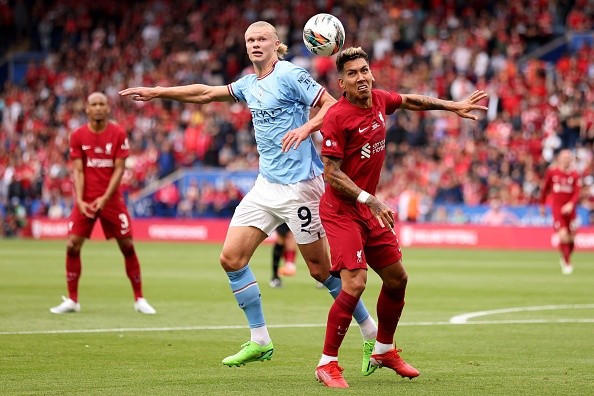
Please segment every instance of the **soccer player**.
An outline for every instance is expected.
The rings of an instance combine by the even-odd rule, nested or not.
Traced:
[[[338,352],[350,324],[353,312],[359,301],[367,283],[367,265],[381,277],[382,287],[377,301],[378,331],[367,373],[371,374],[378,367],[389,367],[404,377],[415,378],[420,372],[401,359],[394,344],[394,335],[404,304],[407,275],[401,260],[402,255],[394,230],[394,212],[374,196],[385,156],[386,116],[399,109],[416,110],[445,110],[454,112],[461,117],[476,120],[478,115],[471,114],[471,110],[487,110],[476,104],[487,96],[483,91],[476,91],[467,99],[457,102],[441,100],[421,95],[403,94],[372,89],[373,78],[368,62],[368,55],[360,48],[348,48],[337,55],[338,82],[344,93],[338,102],[330,108],[325,116],[321,130],[323,136],[322,151],[326,189],[320,201],[320,216],[330,244],[332,264],[331,273],[341,277],[342,289],[329,310],[323,353],[315,372],[317,380],[329,387],[340,388],[348,387],[338,363]]]
[[[287,225],[284,223],[276,228],[277,239],[276,240],[272,250],[272,277],[268,285],[273,288],[278,288],[282,287],[282,282],[279,276],[294,276],[296,273],[296,266],[295,262],[297,245],[293,234]],[[281,256],[284,258],[284,264],[281,269],[280,265]]]
[[[78,298],[78,287],[81,274],[81,250],[85,239],[90,237],[95,223],[99,218],[106,238],[115,238],[124,257],[126,272],[131,283],[134,295],[134,310],[144,314],[155,314],[156,310],[143,298],[140,265],[133,244],[130,216],[119,188],[129,150],[129,145],[126,133],[122,128],[108,119],[110,109],[107,98],[103,93],[93,92],[87,98],[86,111],[88,123],[74,131],[70,138],[70,156],[73,161],[74,169],[73,177],[76,197],[76,203],[71,214],[69,224],[69,234],[66,252],[66,275],[68,298],[64,297],[61,304],[50,309],[51,313],[60,314],[71,312],[79,312],[81,308]]]
[[[540,201],[541,205],[541,214],[544,215],[545,211],[545,204],[549,197],[550,200],[553,218],[553,226],[559,242],[558,248],[561,256],[560,263],[562,274],[568,275],[573,273],[573,267],[571,263],[571,256],[574,249],[574,240],[577,228],[576,221],[576,208],[580,194],[580,178],[577,172],[572,168],[573,156],[571,151],[567,149],[562,149],[557,156],[556,163],[546,171],[541,191]]]
[[[255,72],[225,86],[211,86],[200,84],[172,87],[140,87],[123,89],[120,93],[140,102],[160,98],[195,103],[208,103],[214,101],[245,101],[251,112],[259,157],[259,174],[254,186],[245,196],[234,212],[220,256],[220,263],[228,277],[231,289],[248,322],[251,335],[250,341],[243,344],[239,352],[223,359],[222,364],[229,366],[239,366],[250,362],[269,360],[274,350],[264,317],[259,286],[249,265],[249,261],[256,249],[279,224],[286,223],[292,231],[311,276],[325,286],[333,297],[337,296],[341,288],[341,279],[330,275],[330,259],[326,236],[319,217],[319,200],[324,190],[323,167],[310,135],[321,127],[324,114],[336,100],[302,68],[282,59],[288,47],[280,42],[275,27],[267,22],[259,21],[251,24],[245,32],[246,49]],[[375,322],[363,304],[359,303],[353,315],[358,323],[364,340],[362,366],[367,367],[377,329]],[[309,120],[309,111],[314,105],[320,108],[317,114]]]

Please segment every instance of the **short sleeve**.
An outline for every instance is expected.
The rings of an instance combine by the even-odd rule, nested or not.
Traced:
[[[71,133],[69,145],[70,143],[69,150],[70,158],[73,159],[77,159],[82,158],[82,151],[81,146],[79,140],[79,134],[75,131],[72,135]]]
[[[325,115],[321,131],[323,137],[321,153],[324,156],[333,157],[343,159],[344,155],[345,141],[346,141],[345,130],[340,128],[337,118],[336,113],[334,112]]]
[[[116,154],[116,158],[127,158],[129,155],[129,141],[126,133],[124,129],[118,128],[120,132],[118,134],[118,140],[116,144],[117,149]]]
[[[227,86],[229,93],[235,100],[237,102],[241,101],[246,102],[246,99],[244,94],[243,93],[247,86],[246,81],[247,76],[245,76],[234,82],[227,85]]]
[[[385,111],[386,115],[388,115],[392,114],[400,107],[402,103],[402,99],[401,95],[395,92],[390,92],[384,91],[386,96],[385,99]]]
[[[287,73],[283,73],[285,84],[288,85],[291,91],[295,93],[296,97],[295,99],[304,104],[311,107],[315,106],[325,91],[325,88],[315,81],[311,75],[304,69],[288,62]]]

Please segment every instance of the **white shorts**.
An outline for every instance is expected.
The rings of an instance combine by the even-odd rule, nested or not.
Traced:
[[[314,242],[326,235],[319,216],[319,204],[320,198],[324,191],[323,175],[309,180],[287,185],[269,182],[259,174],[255,184],[238,205],[231,220],[230,226],[254,226],[269,235],[282,223],[286,223],[293,233],[298,244],[306,244]]]

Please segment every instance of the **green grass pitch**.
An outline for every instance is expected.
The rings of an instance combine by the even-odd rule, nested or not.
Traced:
[[[144,316],[133,311],[132,293],[123,268],[123,260],[114,241],[88,241],[83,250],[83,270],[79,292],[82,310],[79,314],[53,315],[47,310],[60,302],[60,295],[65,293],[64,268],[65,241],[0,240],[0,395],[339,395],[594,395],[594,254],[578,251],[574,256],[575,273],[569,277],[560,274],[557,252],[404,249],[404,263],[410,275],[406,306],[395,338],[404,358],[422,372],[415,380],[402,379],[386,368],[364,378],[359,374],[361,339],[357,326],[351,326],[341,350],[340,361],[351,388],[344,390],[327,389],[315,381],[314,370],[322,349],[325,322],[331,299],[326,291],[317,289],[300,260],[296,277],[284,279],[283,289],[269,289],[271,245],[263,245],[250,263],[260,283],[266,317],[275,346],[274,359],[237,368],[223,367],[221,359],[235,352],[249,337],[245,319],[229,290],[228,281],[218,263],[220,245],[172,243],[136,243],[136,248],[142,264],[145,296],[158,311],[156,316]],[[380,283],[376,274],[370,273],[364,300],[373,315]],[[450,324],[451,317],[471,312],[484,312],[462,324]]]

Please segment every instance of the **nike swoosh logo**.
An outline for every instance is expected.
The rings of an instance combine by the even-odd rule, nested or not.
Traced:
[[[359,133],[363,133],[365,131],[369,128],[369,126],[365,128],[360,128],[358,129]]]
[[[91,148],[91,146],[87,145],[82,145],[82,150],[87,150]]]

